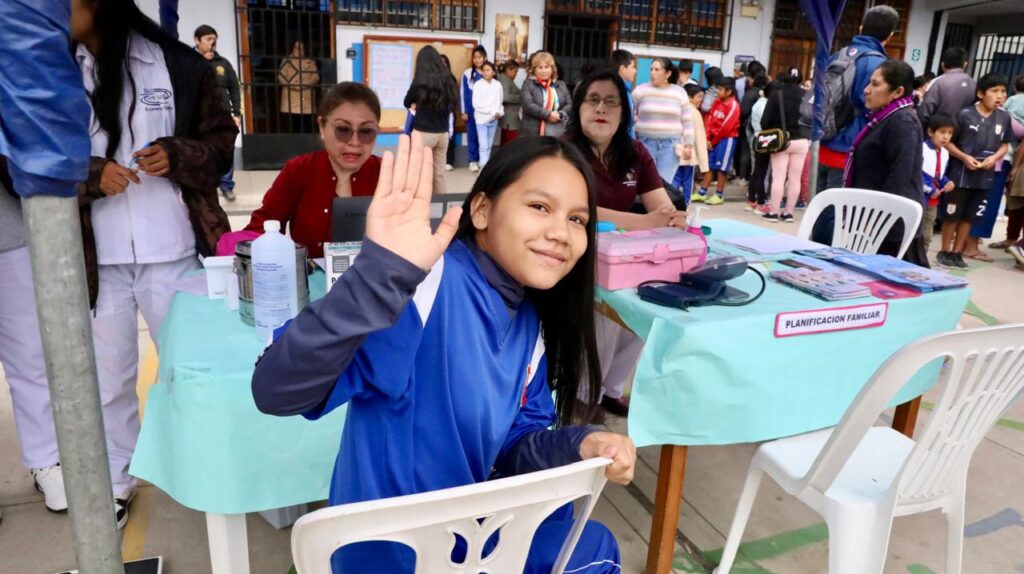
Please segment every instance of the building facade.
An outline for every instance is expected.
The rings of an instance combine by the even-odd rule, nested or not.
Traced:
[[[311,123],[317,97],[325,87],[343,80],[365,81],[379,90],[385,109],[383,148],[393,144],[405,116],[396,96],[411,79],[411,60],[418,47],[432,43],[452,59],[454,75],[460,76],[476,43],[486,47],[491,57],[528,54],[544,49],[554,54],[564,78],[572,82],[586,69],[587,62],[604,61],[614,48],[625,48],[640,57],[640,80],[646,78],[651,56],[695,60],[698,78],[708,66],[718,66],[728,75],[753,58],[767,65],[771,74],[791,65],[809,72],[813,64],[815,34],[794,0],[180,0],[179,36],[188,43],[196,26],[207,23],[219,31],[218,52],[236,64],[243,86],[244,129],[243,164],[247,169],[276,168],[287,158],[319,145]],[[884,0],[901,14],[900,28],[888,46],[889,55],[907,61],[918,74],[937,70],[942,48],[962,44],[977,62],[976,71],[998,70],[1009,75],[1024,72],[1024,1],[1008,0]],[[882,0],[848,0],[833,49],[843,46],[855,35],[864,11]],[[139,0],[143,10],[155,18],[159,0]]]

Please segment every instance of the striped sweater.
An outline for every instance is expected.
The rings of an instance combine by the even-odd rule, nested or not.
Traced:
[[[633,93],[636,120],[635,130],[638,137],[657,138],[680,138],[683,145],[692,145],[694,140],[694,127],[689,110],[692,106],[684,90],[676,84],[658,88],[648,82],[637,87]]]

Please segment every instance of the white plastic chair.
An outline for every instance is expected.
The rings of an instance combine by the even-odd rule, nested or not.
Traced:
[[[532,539],[537,528],[553,511],[571,501],[584,498],[577,506],[576,520],[551,572],[561,574],[605,484],[605,467],[612,461],[606,458],[595,458],[548,470],[449,489],[325,508],[306,515],[297,521],[292,530],[292,552],[297,574],[330,574],[330,557],[336,549],[352,543],[366,541],[393,541],[408,545],[417,554],[415,574],[477,573],[482,572],[497,574],[523,571]],[[466,562],[459,564],[450,560],[457,533],[468,543]],[[485,557],[481,557],[485,543],[499,529],[501,533],[499,544]]]
[[[969,462],[978,444],[1024,386],[1024,324],[943,333],[911,343],[886,360],[854,400],[837,427],[773,441],[761,445],[752,459],[717,573],[730,573],[763,473],[769,474],[781,487],[820,514],[827,524],[829,535],[829,574],[877,574],[883,571],[893,518],[938,509],[947,516],[947,574],[958,574],[961,570],[966,480]],[[897,393],[924,365],[947,358],[938,382],[946,385],[922,435],[915,441],[888,427],[871,426]]]
[[[897,257],[901,258],[907,250],[919,227],[923,211],[920,203],[897,195],[876,191],[852,188],[837,188],[826,190],[814,196],[807,208],[798,232],[799,237],[809,240],[815,221],[828,206],[835,206],[835,223],[831,246],[844,248],[866,255],[876,254],[882,242],[898,219],[903,219],[904,233],[900,249]]]

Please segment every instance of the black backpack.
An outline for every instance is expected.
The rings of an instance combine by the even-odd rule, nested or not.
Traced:
[[[822,127],[823,131],[822,140],[827,141],[832,139],[855,119],[856,110],[851,100],[850,95],[857,71],[856,60],[866,55],[874,55],[888,58],[884,53],[873,50],[864,50],[851,46],[847,46],[839,51],[826,70],[824,93],[825,100]],[[809,127],[813,126],[814,108],[814,87],[805,94],[800,107],[801,116],[800,124]]]

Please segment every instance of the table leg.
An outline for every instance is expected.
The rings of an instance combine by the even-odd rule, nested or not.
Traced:
[[[892,427],[909,438],[913,438],[917,416],[921,405],[922,395],[916,398],[897,406],[895,410]]]
[[[663,445],[661,451],[654,512],[645,574],[668,574],[671,569],[676,530],[678,525],[684,479],[687,450],[687,446]]]
[[[247,539],[246,514],[227,514],[206,513],[206,518],[211,561],[211,568],[212,574],[250,574],[250,570]]]

